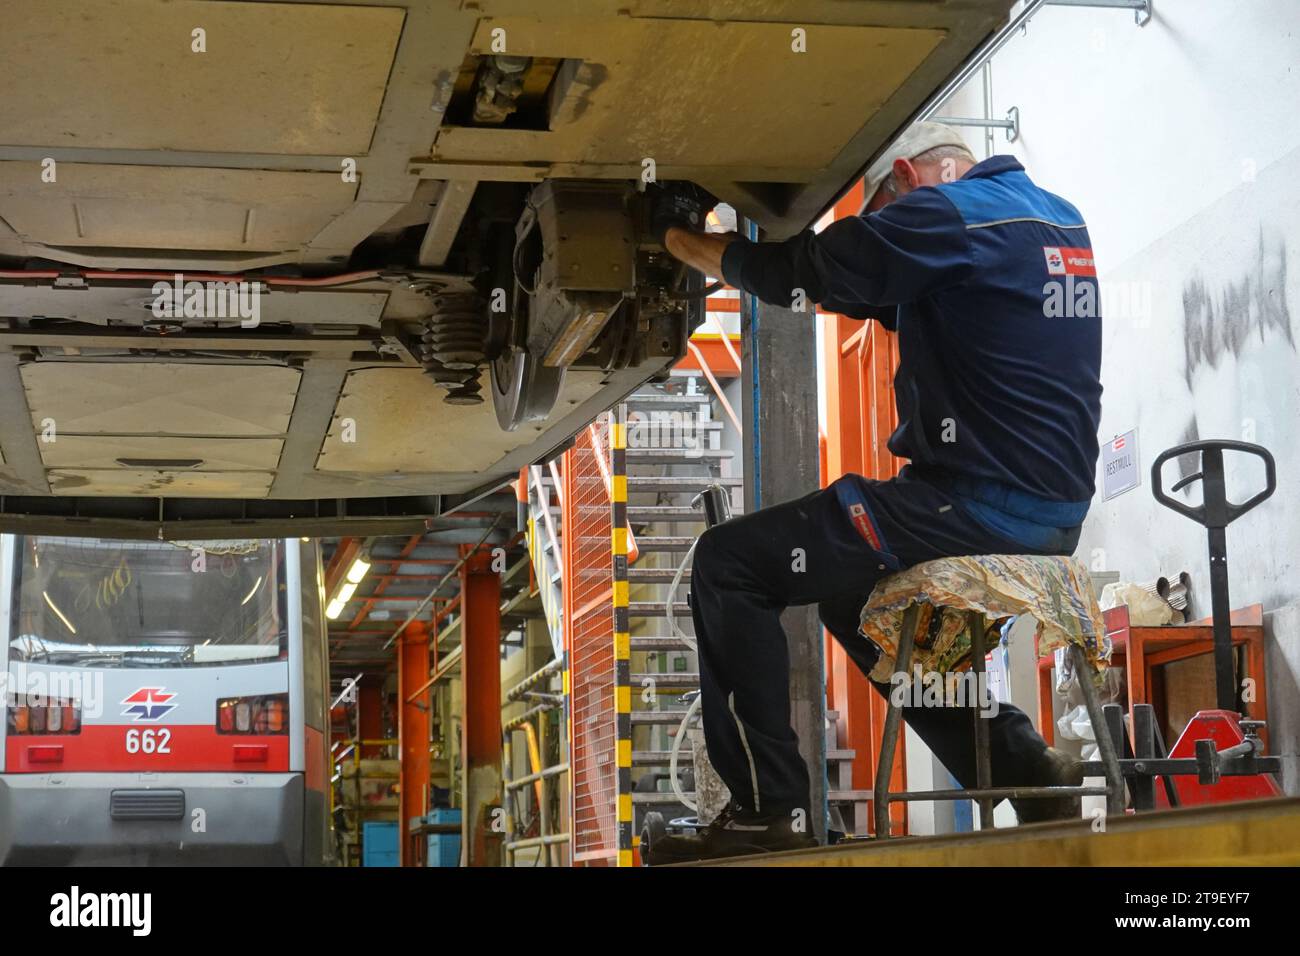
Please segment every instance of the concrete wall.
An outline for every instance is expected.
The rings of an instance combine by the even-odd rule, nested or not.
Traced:
[[[1148,581],[1162,573],[1190,571],[1196,617],[1210,614],[1205,531],[1153,501],[1148,474],[1153,457],[1169,446],[1198,438],[1234,438],[1265,445],[1277,458],[1278,490],[1273,498],[1229,528],[1228,545],[1233,605],[1264,604],[1273,639],[1269,676],[1274,749],[1289,755],[1287,790],[1300,793],[1295,761],[1300,742],[1300,685],[1300,583],[1295,562],[1300,546],[1300,195],[1300,5],[1290,0],[1162,0],[1151,23],[1140,30],[1126,11],[1047,8],[992,63],[993,116],[1001,118],[1012,105],[1021,110],[1021,140],[1010,146],[998,130],[994,151],[1018,156],[1036,181],[1075,203],[1089,222],[1103,293],[1105,325],[1102,441],[1137,427],[1142,486],[1105,503],[1098,494],[1078,554],[1096,570],[1117,570],[1127,580]],[[1253,465],[1229,469],[1229,494],[1239,500],[1262,485],[1262,469]],[[940,114],[981,116],[982,92],[978,77]],[[978,158],[986,155],[983,132],[967,131]],[[1180,473],[1171,463],[1168,482]]]

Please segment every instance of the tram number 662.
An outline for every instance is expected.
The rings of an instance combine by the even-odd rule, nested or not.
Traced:
[[[139,730],[133,729],[126,731],[125,743],[126,751],[131,754],[140,753],[150,754],[157,753],[171,753],[169,746],[171,733],[168,728]]]

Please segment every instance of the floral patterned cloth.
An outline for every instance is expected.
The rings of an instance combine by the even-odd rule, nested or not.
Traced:
[[[942,673],[968,669],[971,642],[966,611],[982,612],[986,631],[985,648],[995,647],[1000,640],[999,627],[1009,618],[1027,613],[1036,619],[1039,657],[1071,642],[1083,645],[1087,658],[1101,672],[1110,658],[1111,647],[1087,570],[1076,559],[1056,556],[980,555],[943,558],[923,563],[880,580],[862,612],[860,633],[883,650],[870,679],[888,683],[893,675],[904,611],[916,604],[920,610],[911,667]]]

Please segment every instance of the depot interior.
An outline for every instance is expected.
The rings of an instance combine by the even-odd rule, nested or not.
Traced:
[[[888,709],[807,609],[790,613],[793,718],[824,814],[809,823],[824,847],[771,860],[806,865],[929,863],[1215,864],[1296,862],[1300,817],[1300,597],[1294,558],[1300,546],[1300,354],[1300,268],[1300,131],[1290,105],[1300,101],[1300,21],[1290,0],[1048,3],[1008,35],[926,114],[958,127],[976,157],[1014,154],[1043,187],[1069,197],[1088,216],[1104,293],[1103,460],[1077,558],[1087,573],[1113,649],[1094,711],[1028,614],[997,621],[983,660],[994,695],[1023,709],[1051,744],[1092,763],[1079,819],[1021,826],[1005,800],[923,798],[959,785],[906,726],[889,761],[880,760]],[[302,568],[318,567],[328,646],[322,773],[327,793],[320,861],[341,866],[639,866],[655,834],[686,832],[720,805],[694,708],[700,678],[689,613],[689,550],[715,509],[734,515],[823,486],[848,471],[888,479],[903,465],[883,445],[896,423],[890,383],[897,350],[890,331],[831,314],[793,316],[801,334],[764,339],[746,298],[726,287],[707,298],[706,318],[671,371],[574,427],[572,444],[414,534],[296,538]],[[1217,437],[1263,446],[1276,462],[1276,491],[1226,529],[1231,619],[1216,633],[1206,527],[1156,501],[1150,465],[1162,451],[1185,442]],[[240,614],[212,614],[211,660],[224,659],[219,631],[264,614],[258,583],[276,572],[268,551],[234,540],[182,543],[184,563],[205,554],[214,586],[156,595],[157,628],[179,627],[235,594]],[[1262,458],[1227,455],[1228,496],[1244,501],[1268,483]],[[1237,694],[1227,714],[1216,697],[1215,639],[1226,634]],[[860,182],[819,219],[820,226],[858,211]],[[276,726],[285,716],[271,706],[227,719]],[[1169,461],[1165,486],[1196,471],[1194,455]],[[73,620],[79,595],[47,592],[43,599]],[[127,583],[107,564],[103,600]],[[1132,769],[1142,760],[1178,769],[1163,776]],[[144,695],[132,707],[166,706],[166,699]],[[1125,764],[1118,790],[1106,762]]]

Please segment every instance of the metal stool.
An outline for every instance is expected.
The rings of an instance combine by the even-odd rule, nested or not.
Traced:
[[[890,802],[976,800],[980,808],[980,829],[992,828],[993,806],[1002,799],[1044,799],[1095,795],[1107,797],[1107,815],[1123,815],[1125,808],[1125,791],[1119,756],[1092,678],[1096,672],[1079,644],[1069,644],[1069,650],[1099,750],[1106,783],[1105,787],[992,787],[988,726],[978,707],[973,707],[977,784],[974,789],[889,792],[889,782],[901,720],[901,705],[896,705],[893,694],[888,695],[888,707],[875,779],[873,803],[876,837],[880,839],[890,838]],[[910,670],[920,608],[913,603],[904,613],[896,656],[894,678]],[[971,668],[978,686],[982,687],[985,668],[985,617],[979,611],[965,611],[971,639]],[[943,610],[935,608],[936,617]]]

